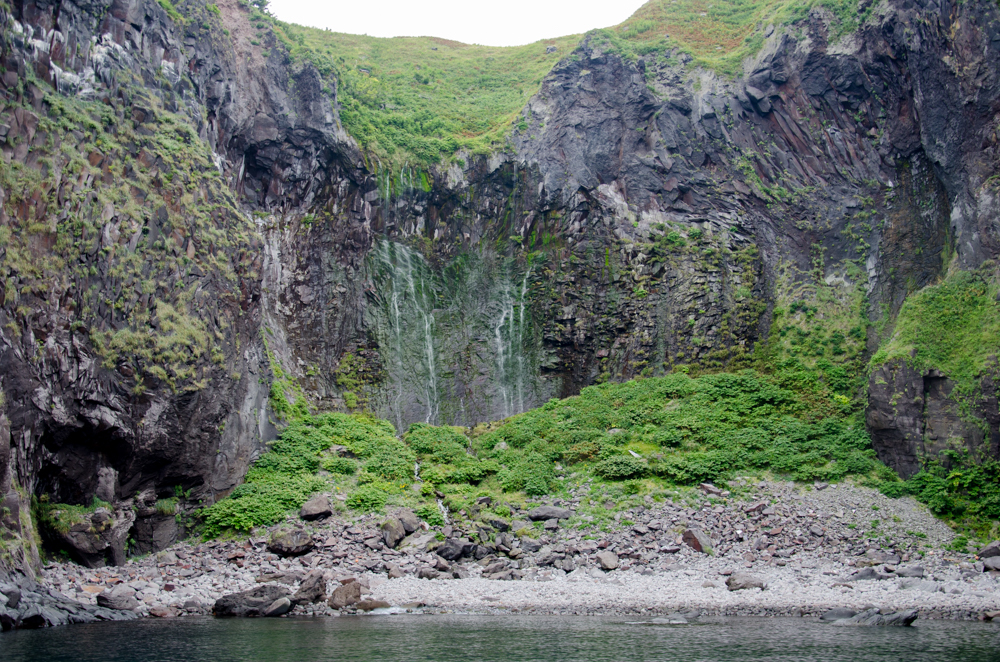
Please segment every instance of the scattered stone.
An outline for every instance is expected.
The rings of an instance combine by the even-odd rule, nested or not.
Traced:
[[[1000,556],[993,556],[983,560],[984,571],[1000,571]]]
[[[300,605],[321,602],[326,599],[326,580],[324,570],[317,569],[310,572],[302,581],[299,588],[292,597],[290,602],[295,605]]]
[[[119,584],[113,588],[105,591],[97,595],[96,600],[98,605],[105,608],[124,611],[134,611],[139,607],[139,603],[135,596],[135,590],[124,584]]]
[[[704,493],[717,496],[721,495],[723,491],[715,486],[709,483],[703,483],[698,486]]]
[[[765,583],[760,579],[747,573],[740,572],[736,572],[726,579],[726,585],[729,591],[734,591],[755,588],[765,589]]]
[[[898,567],[895,572],[896,576],[901,577],[914,577],[918,578],[924,576],[925,570],[923,566],[918,565],[914,566]]]
[[[453,538],[447,538],[435,551],[436,554],[448,561],[454,561],[460,558],[471,554],[474,547],[471,543]]]
[[[291,530],[281,531],[276,531],[272,536],[268,546],[268,550],[280,556],[300,556],[310,551],[313,547],[313,543],[311,535],[303,529],[296,528]]]
[[[391,517],[381,524],[382,539],[385,545],[391,549],[396,548],[399,543],[405,538],[406,531],[401,521],[395,517]]]
[[[553,531],[558,530],[559,526],[559,522],[557,519],[553,518],[545,521],[543,526],[545,530],[549,531]]]
[[[620,564],[619,557],[614,552],[608,551],[604,551],[597,554],[597,560],[603,570],[608,571],[614,570],[618,568]]]
[[[685,530],[682,537],[682,541],[697,551],[707,554],[713,554],[711,538],[700,529],[694,528],[690,528]]]
[[[394,515],[401,523],[407,535],[411,534],[417,531],[421,528],[419,519],[410,508],[400,508],[395,511]]]
[[[361,584],[355,580],[337,587],[328,601],[328,605],[334,609],[342,609],[358,602],[361,598]]]
[[[533,521],[544,521],[552,519],[568,519],[572,517],[572,513],[570,510],[553,506],[541,506],[528,511],[528,518]]]
[[[174,607],[166,606],[162,606],[160,607],[154,607],[150,609],[149,614],[154,617],[161,618],[177,618],[180,614],[179,610]]]
[[[262,615],[265,617],[278,617],[288,613],[293,607],[293,602],[286,597],[283,597],[276,600],[269,606],[265,609]]]
[[[899,585],[899,590],[914,590],[933,593],[939,591],[942,586],[934,581],[924,580],[914,577],[916,578],[908,578],[900,580]]]
[[[389,579],[398,579],[404,577],[404,572],[397,564],[391,563],[387,565],[387,573]]]
[[[357,602],[355,606],[358,610],[365,611],[370,611],[381,608],[389,608],[391,605],[387,602],[381,600],[368,599]]]
[[[978,554],[981,559],[985,559],[993,557],[1000,557],[1000,540],[996,540],[985,546]]]
[[[326,495],[318,495],[305,502],[300,510],[300,516],[303,520],[312,521],[326,518],[331,516],[333,512],[329,499]]]

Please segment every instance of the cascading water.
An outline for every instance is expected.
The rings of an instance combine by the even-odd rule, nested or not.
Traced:
[[[501,400],[501,413],[504,418],[524,411],[526,382],[531,378],[525,360],[525,330],[528,284],[530,269],[524,275],[516,295],[512,291],[512,285],[509,278],[504,278],[501,282],[498,312],[493,325],[493,342],[496,355],[496,379],[498,394]]]
[[[389,369],[395,391],[393,411],[399,428],[403,428],[407,408],[404,399],[416,384],[424,411],[424,422],[438,423],[439,403],[438,383],[435,344],[435,305],[436,295],[433,278],[429,268],[421,256],[403,245],[383,240],[373,253],[376,269],[381,278],[388,311],[388,343],[382,341],[390,356]]]
[[[536,405],[541,397],[537,357],[538,343],[530,311],[530,269],[522,271],[515,260],[486,251],[462,254],[440,270],[434,270],[415,249],[384,239],[374,248],[368,264],[378,305],[369,308],[388,378],[376,403],[377,413],[393,421],[401,431],[417,420],[437,424],[473,425],[482,421],[508,417]]]

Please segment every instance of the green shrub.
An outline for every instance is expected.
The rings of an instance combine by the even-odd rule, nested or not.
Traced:
[[[321,465],[323,469],[333,474],[351,476],[357,474],[358,463],[354,460],[347,458],[333,456],[322,458]]]
[[[388,499],[387,493],[376,484],[366,484],[358,487],[346,500],[346,505],[353,509],[365,512],[380,511],[385,507]]]
[[[432,526],[444,526],[444,519],[439,507],[435,504],[425,504],[417,509],[415,513],[418,517]]]
[[[604,478],[612,480],[621,480],[635,477],[639,477],[645,474],[648,468],[647,464],[640,459],[627,455],[619,455],[602,461],[595,466],[594,470],[596,474]]]

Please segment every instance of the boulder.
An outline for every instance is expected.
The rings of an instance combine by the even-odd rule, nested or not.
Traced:
[[[265,617],[277,617],[288,613],[293,607],[293,602],[286,597],[281,597],[276,600],[265,609],[262,615]]]
[[[326,599],[326,581],[325,574],[323,570],[316,569],[309,572],[302,581],[298,589],[292,597],[290,602],[295,605],[309,604],[313,603],[320,602]]]
[[[180,614],[179,610],[175,607],[171,606],[159,606],[150,608],[149,615],[158,618],[177,618]]]
[[[863,568],[852,574],[848,577],[848,581],[871,580],[882,580],[890,578],[892,575],[878,572],[875,568],[867,567],[868,568]]]
[[[759,578],[747,573],[737,572],[727,577],[726,584],[729,591],[733,591],[756,588],[765,589],[765,583]]]
[[[998,540],[990,543],[983,548],[978,554],[981,559],[985,559],[995,557],[1000,557],[1000,540]]]
[[[333,512],[329,499],[326,495],[316,495],[304,503],[300,510],[300,516],[303,520],[312,521],[325,518],[331,516]]]
[[[328,601],[328,605],[334,609],[341,609],[353,605],[359,601],[361,597],[361,584],[355,580],[336,588]]]
[[[420,519],[415,515],[411,509],[401,508],[395,511],[395,516],[401,523],[406,534],[408,535],[413,533],[420,529]]]
[[[541,506],[528,511],[528,518],[533,521],[545,521],[551,519],[568,519],[572,517],[572,513],[570,510],[553,506]]]
[[[684,531],[682,538],[683,542],[699,552],[707,554],[712,554],[712,543],[711,539],[706,533],[699,529],[695,528],[690,528]]]
[[[596,555],[597,560],[603,570],[609,571],[617,569],[620,564],[618,556],[614,552],[608,551],[603,551]]]
[[[94,512],[85,515],[81,521],[70,519],[74,516],[69,511],[51,510],[49,515],[50,519],[65,526],[54,526],[49,533],[62,544],[79,563],[89,568],[95,568],[107,565],[123,565],[126,561],[124,547],[136,518],[135,512],[130,508],[115,508],[111,510],[100,506]]]
[[[292,593],[287,587],[270,584],[266,584],[247,591],[223,596],[216,601],[213,608],[214,615],[218,617],[248,617],[259,616],[279,598],[287,597]]]
[[[473,553],[476,546],[469,542],[453,538],[447,538],[438,548],[434,550],[437,555],[448,561],[454,561],[462,557]]]
[[[1000,571],[1000,556],[993,556],[983,560],[984,571]]]
[[[912,609],[893,613],[887,615],[879,613],[879,609],[874,608],[862,612],[849,619],[840,620],[835,622],[835,625],[856,626],[909,626],[917,619],[918,613],[916,609]]]
[[[538,551],[542,548],[542,543],[530,537],[522,537],[520,540],[520,546],[526,553],[534,553]]]
[[[297,528],[284,531],[277,531],[273,533],[268,546],[268,550],[280,556],[298,556],[309,552],[313,547],[312,537],[307,531]]]
[[[418,571],[417,575],[419,579],[436,579],[440,577],[441,573],[433,567],[429,566],[422,566]]]
[[[906,566],[897,568],[895,572],[896,576],[901,577],[923,577],[925,572],[924,566]]]
[[[397,518],[391,517],[383,522],[381,526],[382,537],[386,546],[392,549],[396,547],[406,536],[406,532],[402,522]]]
[[[381,608],[389,608],[391,605],[387,602],[381,600],[367,599],[366,600],[362,600],[355,604],[356,608],[362,611],[369,611]]]
[[[391,563],[387,565],[387,573],[389,579],[395,579],[402,578],[405,574],[397,564]]]
[[[544,521],[544,529],[547,531],[553,531],[558,530],[559,526],[559,519],[552,518]]]
[[[133,611],[138,608],[139,603],[135,596],[135,590],[124,584],[120,584],[111,589],[103,592],[97,595],[96,601],[99,606],[110,609],[126,611]]]

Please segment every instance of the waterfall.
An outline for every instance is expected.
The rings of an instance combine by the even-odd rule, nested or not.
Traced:
[[[438,372],[435,348],[435,308],[436,294],[429,268],[421,256],[403,245],[383,240],[374,252],[377,275],[383,282],[382,287],[387,305],[388,339],[389,368],[395,387],[393,412],[399,429],[404,427],[405,396],[415,385],[421,396],[425,423],[437,423],[439,411]]]
[[[516,294],[511,291],[511,280],[507,274],[502,278],[498,302],[500,306],[493,325],[493,340],[496,358],[496,383],[501,406],[500,414],[505,418],[525,410],[525,382],[532,376],[525,360],[526,320],[527,296],[530,267],[522,277],[520,287]]]
[[[386,374],[376,405],[379,414],[392,421],[400,432],[415,420],[437,424],[473,425],[481,421],[509,417],[535,405],[538,398],[537,340],[530,308],[532,270],[519,265],[516,259],[485,252],[461,254],[439,270],[433,269],[416,250],[383,238],[369,255],[368,268],[373,285],[370,294],[377,303],[368,309],[370,328],[375,333]],[[411,176],[404,171],[404,183]]]

